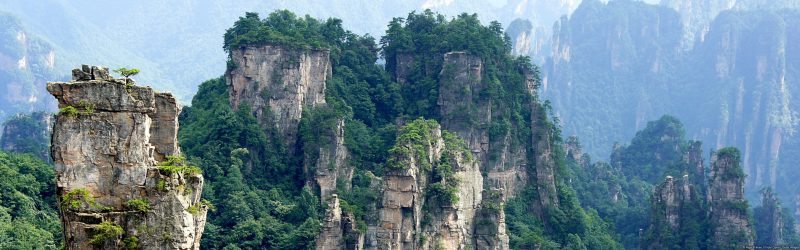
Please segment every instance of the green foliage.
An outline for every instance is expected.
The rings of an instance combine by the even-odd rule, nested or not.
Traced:
[[[78,109],[72,106],[66,106],[61,108],[60,107],[58,114],[61,115],[68,117],[77,117],[79,113]]]
[[[140,70],[135,68],[132,68],[130,69],[122,67],[123,68],[118,68],[113,70],[113,72],[117,73],[126,78],[127,79],[132,76],[136,75],[136,74],[140,73]]]
[[[55,178],[53,167],[30,155],[15,154],[0,151],[0,176],[4,177],[0,184],[0,233],[0,249],[54,249],[61,244],[61,229],[57,209],[57,204]]]
[[[683,156],[688,145],[682,123],[674,117],[665,115],[658,120],[649,122],[643,130],[637,132],[635,137],[631,141],[630,145],[621,147],[612,154],[611,161],[619,166],[627,178],[637,178],[652,184],[661,182],[666,175],[682,176],[686,169],[682,167]]]
[[[731,167],[724,169],[724,171],[719,169],[716,164],[712,167],[717,171],[717,175],[719,175],[722,180],[740,180],[743,182],[746,176],[741,165],[741,153],[737,148],[733,147],[725,147],[716,152],[716,154],[718,159],[725,159],[729,160],[732,165]]]
[[[162,192],[167,190],[167,182],[164,180],[158,180],[158,181],[156,185],[157,190],[162,191]]]
[[[124,232],[122,227],[113,222],[106,221],[101,223],[96,227],[94,229],[94,234],[90,240],[90,244],[97,246],[103,246],[107,240],[115,240],[119,238]]]
[[[142,199],[131,199],[126,202],[126,206],[130,209],[132,209],[141,212],[146,212],[150,210],[150,204],[148,200]]]
[[[95,104],[91,103],[86,100],[80,100],[77,105],[79,107],[71,106],[66,106],[59,109],[59,115],[70,117],[76,117],[79,115],[90,115],[94,114],[95,110]],[[79,108],[82,109],[83,110],[79,110]]]
[[[131,250],[138,249],[138,246],[139,242],[137,237],[135,236],[131,236],[124,239],[123,240],[123,245],[125,249]]]
[[[76,188],[78,189],[73,189],[65,193],[62,197],[62,208],[67,209],[74,210],[78,210],[83,208],[105,210],[103,209],[107,208],[99,204],[95,201],[95,197],[85,188]]]
[[[332,36],[334,32],[339,31],[335,28],[341,25],[341,20],[337,19],[329,19],[323,22],[310,17],[311,16],[298,17],[293,13],[287,10],[280,10],[271,13],[263,20],[260,19],[257,13],[247,12],[245,16],[240,18],[235,22],[233,27],[229,28],[224,35],[224,44],[223,48],[227,51],[233,50],[245,45],[254,45],[277,44],[299,48],[324,48],[331,45],[327,41],[329,36]]]
[[[428,150],[432,143],[431,139],[433,139],[431,132],[439,124],[434,120],[427,120],[419,118],[402,127],[396,140],[395,145],[388,152],[392,155],[387,162],[388,169],[407,169],[410,165],[410,161],[412,157],[418,159],[429,159]],[[431,171],[431,163],[427,160],[422,160],[417,162],[422,170]]]
[[[48,121],[52,114],[48,112],[32,112],[34,113],[17,114],[11,117],[2,123],[3,126],[8,132],[13,128],[14,133],[6,132],[0,139],[0,144],[5,145],[13,145],[13,147],[6,147],[6,149],[18,153],[29,153],[34,155],[46,162],[52,161],[50,154],[50,135],[42,132],[48,131]]]
[[[411,12],[407,18],[394,18],[389,24],[385,35],[380,41],[383,55],[386,60],[386,68],[394,77],[403,77],[408,83],[391,96],[398,96],[402,98],[402,112],[412,117],[435,117],[440,88],[440,72],[449,72],[443,70],[443,55],[448,52],[463,51],[481,58],[484,65],[481,82],[488,87],[481,93],[472,93],[475,99],[491,99],[499,103],[493,107],[497,112],[495,120],[515,123],[520,122],[524,124],[528,119],[530,110],[527,104],[531,97],[523,75],[531,73],[538,77],[538,70],[525,58],[515,58],[510,55],[510,42],[504,34],[499,23],[493,22],[486,26],[482,25],[476,15],[462,14],[450,20],[427,9],[421,13]],[[398,65],[408,65],[398,69]],[[466,112],[474,111],[467,107]],[[518,121],[517,117],[524,119]]]
[[[195,216],[199,215],[202,210],[202,203],[198,202],[186,208],[186,211]]]
[[[166,157],[166,161],[158,163],[158,169],[170,175],[177,173],[192,175],[198,175],[202,174],[202,170],[200,168],[193,166],[188,166],[187,164],[186,158],[180,155],[170,155]]]
[[[77,105],[82,108],[83,108],[83,112],[82,110],[81,115],[90,115],[94,114],[95,110],[95,104],[90,102],[86,100],[80,100]]]

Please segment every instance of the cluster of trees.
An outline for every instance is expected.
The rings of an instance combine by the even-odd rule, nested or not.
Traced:
[[[492,123],[487,125],[491,139],[514,138],[509,146],[521,148],[534,157],[535,146],[530,139],[549,140],[555,173],[557,206],[543,208],[540,216],[535,216],[534,206],[542,197],[533,183],[508,201],[504,207],[511,247],[515,249],[535,248],[606,249],[634,248],[640,246],[641,230],[647,229],[652,210],[648,200],[655,185],[662,182],[666,175],[681,176],[686,173],[699,182],[685,156],[692,150],[699,149],[699,143],[686,140],[683,126],[675,117],[665,116],[638,132],[629,145],[615,147],[610,163],[594,162],[581,150],[577,137],[562,139],[558,120],[553,117],[549,102],[541,102],[530,92],[537,89],[539,71],[527,57],[512,57],[510,42],[498,22],[482,25],[476,15],[464,14],[451,18],[427,11],[393,19],[388,25],[386,35],[378,41],[368,35],[358,35],[344,29],[339,19],[318,20],[307,16],[299,17],[288,11],[275,11],[263,20],[253,12],[241,17],[225,34],[224,49],[229,52],[242,46],[274,44],[299,50],[316,49],[330,50],[333,74],[326,84],[326,104],[303,111],[296,148],[287,148],[275,126],[261,126],[247,105],[232,109],[224,77],[212,79],[201,84],[190,106],[181,113],[179,137],[183,152],[193,164],[202,168],[206,180],[202,195],[217,208],[210,211],[202,243],[205,249],[307,249],[314,246],[326,206],[308,185],[308,174],[303,170],[304,161],[315,161],[320,148],[329,148],[338,122],[344,120],[345,145],[350,153],[349,162],[354,168],[352,183],[337,186],[342,209],[353,214],[362,233],[380,197],[371,182],[397,163],[392,161],[393,148],[404,140],[404,135],[424,132],[425,124],[443,119],[437,105],[443,72],[447,72],[441,55],[454,51],[462,51],[480,58],[483,64],[481,84],[488,86],[475,96],[481,101],[491,100]],[[0,152],[0,171],[11,180],[0,183],[0,248],[40,245],[56,247],[60,242],[53,168],[34,157]],[[450,159],[443,159],[443,165],[431,168],[434,182],[446,183],[432,189],[432,197],[439,197],[443,203],[457,201]],[[755,210],[757,232],[772,232],[775,228],[759,227],[758,220],[775,219],[773,198]],[[782,242],[796,242],[791,213],[782,212]],[[702,233],[708,222],[700,220],[694,229],[675,236],[675,240],[685,240]],[[445,139],[464,147],[454,134],[444,132]],[[432,120],[417,119],[398,133],[398,122],[410,121],[419,117]],[[466,120],[475,119],[475,110],[464,109]],[[386,60],[385,68],[376,63],[380,56]],[[528,85],[531,75],[534,79],[533,89]],[[777,239],[761,238],[766,243]],[[135,72],[120,72],[127,76]],[[536,170],[532,163],[528,171]]]
[[[55,174],[52,166],[32,155],[11,153],[0,151],[0,176],[4,177],[0,184],[0,249],[55,249],[61,245],[62,238],[55,191]]]
[[[235,111],[230,107],[224,79],[213,79],[202,84],[192,103],[180,116],[181,130],[179,136],[184,153],[197,165],[203,168],[207,181],[203,196],[216,205],[217,210],[210,213],[203,246],[210,248],[239,247],[300,249],[313,245],[313,237],[318,231],[323,210],[312,190],[305,188],[307,179],[302,170],[303,161],[314,160],[317,150],[330,146],[330,137],[338,120],[345,120],[345,143],[351,155],[350,160],[355,169],[351,188],[339,188],[338,193],[343,209],[354,214],[360,229],[364,231],[366,218],[374,210],[378,195],[370,185],[372,177],[382,176],[398,133],[397,121],[422,117],[436,120],[441,118],[436,107],[444,54],[453,51],[463,51],[479,57],[485,65],[482,74],[484,83],[489,86],[480,98],[496,101],[492,127],[501,135],[513,133],[518,147],[530,148],[531,103],[539,103],[530,93],[526,76],[538,77],[538,70],[527,59],[510,56],[510,42],[497,21],[484,27],[475,15],[463,14],[450,19],[432,12],[410,13],[407,18],[395,18],[388,26],[387,33],[378,43],[370,36],[360,36],[343,29],[339,19],[318,20],[308,17],[298,17],[287,11],[277,11],[262,20],[256,13],[248,13],[237,21],[225,34],[225,49],[229,51],[248,45],[277,44],[300,50],[312,48],[330,50],[333,74],[326,84],[326,105],[305,110],[300,125],[297,149],[286,149],[273,127],[261,128],[245,104]],[[527,216],[531,209],[524,204],[536,199],[532,187],[507,207],[512,223],[512,244],[519,247],[545,243],[549,246],[617,246],[608,226],[596,213],[582,208],[566,179],[560,178],[558,190],[564,206],[549,213],[551,228]],[[396,82],[398,56],[411,56],[413,65],[403,84]],[[558,134],[557,126],[545,116],[539,116],[546,134]],[[386,59],[386,69],[376,63],[379,55]]]

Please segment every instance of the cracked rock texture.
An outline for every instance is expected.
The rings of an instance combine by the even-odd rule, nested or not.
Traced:
[[[304,109],[317,106],[325,103],[325,85],[332,73],[329,50],[310,50],[294,49],[276,45],[266,45],[264,46],[247,46],[231,51],[231,60],[235,66],[226,72],[226,80],[229,87],[230,102],[233,108],[237,109],[243,104],[248,105],[263,127],[274,126],[280,133],[283,141],[290,153],[294,153],[294,146],[297,140],[298,125]]]
[[[744,173],[741,166],[740,152],[736,149],[726,148],[721,150],[712,156],[712,162],[708,192],[708,201],[710,205],[710,217],[712,235],[711,236],[712,248],[719,249],[729,249],[733,248],[753,245],[753,232],[748,220],[747,207],[747,203],[743,196],[744,190]]]
[[[138,249],[199,249],[199,243],[205,222],[207,207],[199,202],[203,184],[203,175],[180,172],[173,173],[159,169],[156,165],[168,155],[179,154],[176,136],[178,126],[177,117],[180,109],[174,97],[168,93],[156,93],[151,88],[132,85],[132,80],[109,78],[107,68],[84,66],[73,71],[73,82],[48,82],[47,89],[58,101],[60,108],[75,107],[78,111],[76,115],[63,112],[56,116],[53,134],[51,152],[57,175],[57,186],[66,249],[122,249],[125,243],[135,242]],[[127,204],[133,200],[142,201],[150,205],[145,209],[138,209]],[[109,226],[121,228],[121,233],[104,233]]]
[[[421,155],[411,149],[409,154],[396,156],[403,162],[399,168],[387,169],[384,178],[384,185],[381,203],[378,210],[379,217],[377,227],[373,227],[375,238],[366,241],[367,248],[376,249],[475,249],[474,229],[477,211],[481,208],[483,180],[478,164],[471,156],[466,148],[452,150],[450,145],[443,139],[441,130],[437,124],[429,131],[430,136],[422,147],[425,153]],[[451,164],[456,179],[460,180],[456,192],[459,200],[453,204],[432,198],[430,192],[434,185],[429,168],[442,164],[443,155],[452,159]],[[401,147],[414,148],[414,145],[401,145]]]

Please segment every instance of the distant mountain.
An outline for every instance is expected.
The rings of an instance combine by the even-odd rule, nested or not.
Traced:
[[[26,30],[16,17],[8,13],[0,12],[0,38],[0,86],[0,121],[16,113],[53,109],[55,103],[45,94],[44,81],[60,79],[54,72],[56,56],[54,50],[50,44],[40,39]]]
[[[558,22],[552,39],[552,53],[543,67],[544,74],[543,95],[552,101],[561,118],[566,133],[578,135],[591,155],[604,157],[615,141],[624,141],[633,136],[632,132],[643,127],[645,122],[667,113],[685,121],[688,138],[704,141],[711,148],[734,146],[742,149],[743,168],[747,175],[748,198],[755,200],[761,187],[773,187],[783,200],[792,200],[799,189],[790,183],[800,175],[796,168],[800,158],[795,156],[800,149],[797,133],[799,103],[792,97],[800,95],[800,35],[800,12],[796,9],[765,8],[754,1],[731,4],[732,10],[723,10],[710,22],[706,32],[699,30],[701,37],[690,50],[685,47],[687,29],[684,25],[687,12],[679,13],[670,8],[631,1],[613,1],[606,4],[596,1],[585,1],[570,18]]]

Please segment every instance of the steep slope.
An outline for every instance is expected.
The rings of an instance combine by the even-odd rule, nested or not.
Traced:
[[[56,181],[66,248],[71,249],[139,247],[148,248],[199,249],[199,243],[204,227],[207,206],[200,201],[204,179],[197,168],[183,165],[177,143],[177,115],[180,109],[170,93],[155,93],[152,89],[135,86],[131,79],[119,80],[108,77],[107,69],[84,66],[73,71],[73,82],[48,82],[48,91],[58,100],[61,110],[56,118],[53,134],[52,156],[56,166]]]
[[[596,157],[607,155],[614,142],[627,140],[633,136],[632,132],[643,128],[648,120],[652,120],[665,113],[665,108],[669,106],[666,98],[660,98],[663,93],[670,93],[677,87],[661,75],[666,72],[673,72],[673,61],[680,51],[682,29],[678,14],[665,7],[652,6],[641,2],[615,1],[604,4],[598,1],[584,1],[569,19],[565,18],[555,24],[551,56],[543,66],[544,73],[542,90],[543,98],[550,99],[564,126],[565,133],[578,136],[591,155]]]
[[[710,248],[715,249],[727,249],[753,245],[753,240],[754,234],[748,220],[748,204],[744,197],[744,173],[740,165],[741,159],[738,149],[732,148],[724,148],[713,154],[712,159],[708,192],[708,201],[710,208],[711,236]]]
[[[19,113],[27,113],[37,111],[50,111],[55,109],[55,104],[46,94],[44,87],[47,80],[59,79],[55,73],[56,54],[51,45],[29,32],[16,17],[8,13],[0,12],[0,24],[4,27],[0,34],[0,42],[4,45],[0,50],[0,91],[0,120],[4,120],[14,114]]]
[[[207,198],[219,206],[209,214],[209,234],[203,241],[206,248],[241,246],[256,248],[303,249],[314,246],[318,249],[505,249],[521,247],[602,246],[620,247],[609,233],[609,226],[594,213],[583,210],[572,192],[565,171],[559,130],[550,119],[551,111],[535,97],[540,82],[537,69],[524,58],[513,57],[506,45],[500,23],[481,24],[477,16],[465,14],[449,19],[428,11],[392,21],[381,43],[388,67],[377,65],[379,46],[372,37],[356,35],[342,28],[340,19],[319,20],[279,10],[262,19],[255,13],[248,13],[226,31],[224,47],[229,53],[229,67],[225,77],[205,82],[193,103],[182,116],[181,141],[188,156],[209,174]]]
[[[325,83],[331,76],[330,51],[326,50],[315,50],[307,51],[280,46],[268,46],[249,46],[232,49],[230,57],[233,67],[228,70],[226,79],[229,89],[231,105],[235,110],[241,105],[249,105],[254,115],[262,126],[273,126],[280,131],[283,143],[292,153],[297,139],[297,130],[304,109],[312,108],[325,103]]]
[[[615,141],[623,141],[633,136],[631,132],[643,127],[646,121],[663,114],[670,114],[687,122],[687,137],[706,142],[707,147],[718,148],[728,145],[742,149],[743,166],[747,175],[747,197],[755,201],[759,188],[772,186],[782,199],[793,199],[797,187],[787,184],[798,174],[793,167],[798,161],[794,156],[798,145],[795,133],[797,104],[792,98],[796,79],[797,57],[796,30],[798,18],[798,10],[760,7],[734,7],[735,11],[722,11],[707,25],[701,39],[687,49],[681,45],[685,31],[680,15],[669,8],[628,1],[615,1],[605,4],[594,1],[585,1],[570,18],[559,21],[553,35],[552,55],[544,66],[543,97],[551,99],[564,125],[564,131],[582,138],[589,154],[595,157],[605,156]],[[736,1],[701,1],[696,5],[686,5],[684,1],[671,1],[681,6],[704,12],[701,8],[725,9]],[[760,5],[754,2],[741,1],[737,5]]]

